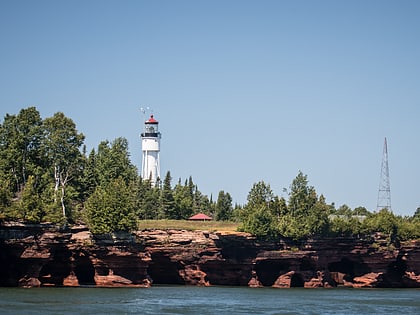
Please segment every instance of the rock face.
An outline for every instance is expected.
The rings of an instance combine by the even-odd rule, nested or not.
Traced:
[[[0,286],[34,287],[39,286],[68,286],[147,287],[153,284],[181,284],[202,286],[221,285],[286,288],[295,287],[334,287],[338,286],[363,287],[420,287],[420,242],[411,242],[396,248],[388,248],[376,240],[361,240],[350,238],[316,239],[298,245],[286,240],[275,242],[261,242],[245,233],[214,233],[202,231],[157,230],[139,231],[132,235],[124,234],[95,237],[85,228],[59,231],[47,226],[2,226],[0,230]]]

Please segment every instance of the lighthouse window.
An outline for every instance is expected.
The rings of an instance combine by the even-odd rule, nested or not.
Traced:
[[[152,126],[146,126],[146,132],[150,133],[154,133],[155,131],[154,127]]]

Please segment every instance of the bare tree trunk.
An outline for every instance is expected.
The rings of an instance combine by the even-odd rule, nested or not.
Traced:
[[[54,168],[55,185],[54,190],[54,203],[58,202],[57,201],[57,194],[60,182],[59,167],[60,166],[55,165]]]
[[[67,172],[65,178],[62,178],[62,174],[60,174],[61,190],[61,198],[60,200],[62,209],[63,217],[66,218],[66,208],[64,202],[65,191],[65,187],[69,176]]]
[[[66,209],[64,203],[64,198],[65,190],[64,185],[62,185],[61,190],[61,198],[60,198],[62,209],[63,217],[66,218]]]

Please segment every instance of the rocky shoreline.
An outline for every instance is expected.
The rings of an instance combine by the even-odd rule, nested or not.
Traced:
[[[352,238],[335,238],[313,239],[299,244],[283,239],[276,242],[262,242],[245,233],[223,233],[203,231],[169,230],[145,230],[129,234],[94,236],[83,226],[62,231],[50,226],[9,225],[0,227],[0,286],[13,287],[70,286],[133,287],[148,287],[154,284],[174,284],[204,286],[219,285],[280,288],[301,287],[311,288],[344,286],[358,288],[420,288],[420,241],[407,242],[398,247],[388,246],[386,241],[378,237],[367,240]]]

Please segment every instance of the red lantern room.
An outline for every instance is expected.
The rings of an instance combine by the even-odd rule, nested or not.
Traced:
[[[158,126],[159,122],[156,119],[155,120],[153,115],[151,115],[149,119],[145,121],[144,126],[144,133],[142,133],[142,136],[151,137],[157,137],[159,132],[158,130]]]

